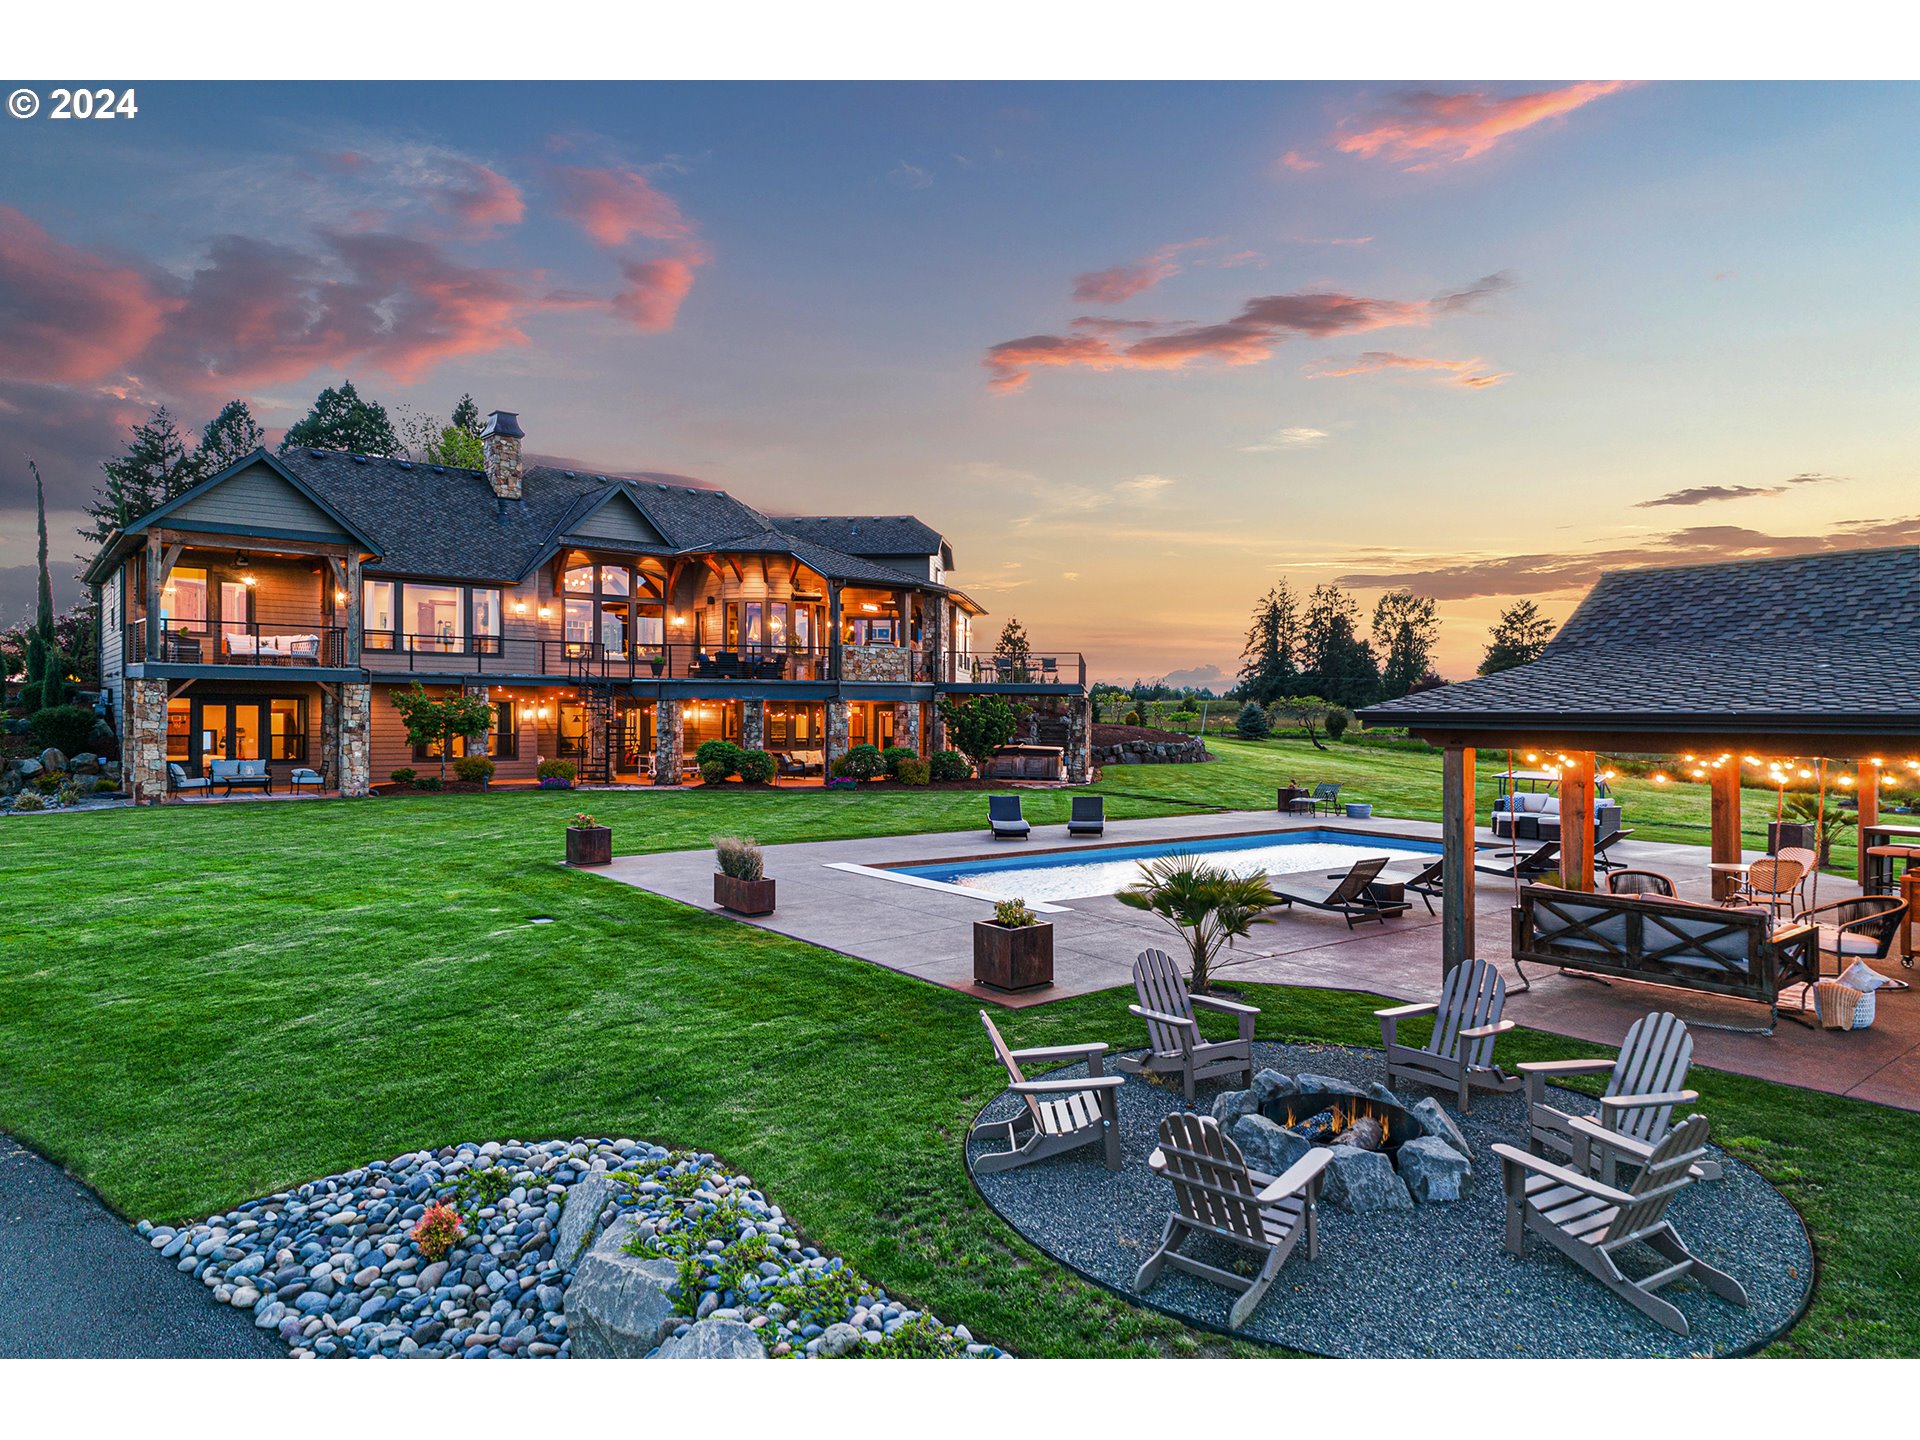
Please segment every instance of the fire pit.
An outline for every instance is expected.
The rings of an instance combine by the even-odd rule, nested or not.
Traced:
[[[1322,1196],[1333,1207],[1360,1212],[1410,1209],[1417,1203],[1446,1203],[1462,1199],[1471,1191],[1472,1169],[1469,1148],[1457,1125],[1431,1096],[1409,1105],[1378,1081],[1365,1086],[1333,1077],[1305,1072],[1292,1077],[1268,1068],[1255,1075],[1252,1089],[1224,1093],[1215,1100],[1212,1113],[1255,1169],[1278,1175],[1314,1147],[1327,1146],[1333,1154]]]

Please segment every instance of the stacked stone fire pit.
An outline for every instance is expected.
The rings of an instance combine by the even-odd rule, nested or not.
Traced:
[[[1332,1156],[1321,1193],[1325,1204],[1352,1212],[1407,1210],[1418,1204],[1451,1203],[1469,1195],[1473,1176],[1468,1144],[1455,1123],[1431,1096],[1409,1103],[1377,1081],[1363,1084],[1306,1071],[1292,1077],[1266,1068],[1254,1076],[1252,1089],[1224,1092],[1215,1101],[1211,1112],[1254,1169],[1277,1175],[1316,1146],[1327,1146]]]

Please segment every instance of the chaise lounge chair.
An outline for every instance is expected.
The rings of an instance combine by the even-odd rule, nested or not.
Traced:
[[[1169,1220],[1159,1247],[1136,1274],[1133,1288],[1138,1294],[1154,1286],[1167,1266],[1241,1293],[1230,1308],[1228,1325],[1236,1330],[1251,1316],[1303,1236],[1309,1262],[1317,1258],[1317,1202],[1324,1171],[1333,1158],[1330,1147],[1313,1147],[1277,1179],[1249,1169],[1237,1144],[1222,1133],[1213,1117],[1177,1111],[1164,1119],[1159,1127],[1160,1145],[1149,1158],[1149,1168],[1173,1183],[1177,1208]],[[1180,1246],[1195,1234],[1254,1252],[1260,1265],[1252,1278],[1182,1254]]]
[[[1386,856],[1359,860],[1342,876],[1328,876],[1329,884],[1316,884],[1301,876],[1279,877],[1269,881],[1270,887],[1285,905],[1297,904],[1342,915],[1350,928],[1364,920],[1383,922],[1386,916],[1402,914],[1411,907],[1405,900],[1383,902],[1374,895],[1372,886],[1389,861]]]
[[[1552,872],[1559,866],[1559,842],[1555,841],[1540,845],[1531,853],[1508,863],[1489,862],[1476,864],[1475,869],[1481,872],[1526,880]]]
[[[1591,1177],[1583,1164],[1565,1168],[1505,1143],[1491,1147],[1502,1163],[1507,1203],[1506,1249],[1515,1256],[1524,1256],[1527,1231],[1541,1236],[1615,1294],[1673,1333],[1687,1337],[1690,1326],[1680,1310],[1655,1292],[1683,1278],[1743,1308],[1750,1302],[1741,1284],[1693,1255],[1665,1215],[1673,1197],[1693,1182],[1706,1155],[1708,1120],[1696,1113],[1666,1133],[1629,1186],[1617,1189]],[[1645,1245],[1670,1264],[1647,1275],[1637,1266],[1635,1279],[1623,1272],[1613,1253],[1633,1244]],[[1571,1121],[1576,1140],[1604,1140],[1608,1132],[1588,1120]]]
[[[1443,895],[1444,860],[1435,860],[1406,882],[1404,890],[1421,897],[1430,915],[1436,913],[1433,901]]]
[[[1022,815],[1020,797],[1012,795],[989,796],[989,816],[991,833],[995,839],[1029,839],[1030,827]]]
[[[1071,813],[1067,828],[1070,836],[1079,835],[1099,836],[1104,834],[1104,798],[1099,796],[1075,796],[1072,801]]]

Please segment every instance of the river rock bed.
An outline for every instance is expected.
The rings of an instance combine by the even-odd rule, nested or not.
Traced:
[[[765,1354],[777,1358],[910,1355],[997,1356],[1001,1351],[893,1299],[799,1238],[778,1206],[709,1153],[675,1152],[626,1138],[468,1143],[408,1154],[305,1184],[181,1228],[141,1221],[136,1228],[164,1258],[205,1283],[217,1301],[252,1313],[256,1327],[275,1332],[297,1357],[569,1357],[573,1351],[565,1298],[577,1264],[616,1217],[641,1253],[675,1259],[678,1277],[669,1289],[674,1312],[659,1329],[668,1354],[693,1352],[706,1330],[729,1321],[750,1328]],[[462,1214],[464,1232],[443,1257],[429,1262],[409,1233],[433,1203],[446,1203]]]

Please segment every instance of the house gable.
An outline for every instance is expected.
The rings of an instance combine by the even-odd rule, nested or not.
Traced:
[[[145,516],[129,532],[161,526],[171,529],[355,544],[375,549],[362,533],[289,470],[262,449],[255,451]]]
[[[570,539],[660,547],[668,543],[623,486],[614,490],[584,518],[570,528],[568,535]]]

